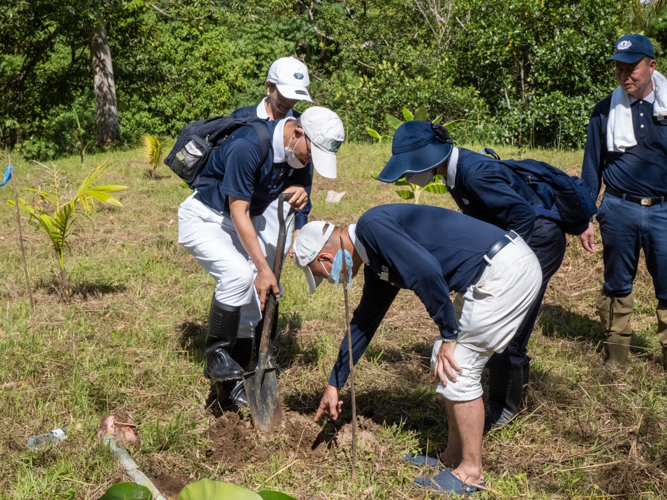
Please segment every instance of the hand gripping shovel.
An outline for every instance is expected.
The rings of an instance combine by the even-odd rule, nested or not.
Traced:
[[[277,385],[277,375],[275,369],[266,367],[268,350],[270,343],[270,332],[276,308],[276,298],[270,290],[267,297],[263,316],[264,320],[257,363],[255,371],[244,374],[244,383],[253,420],[262,433],[268,433],[281,427],[282,412]],[[284,256],[284,251],[286,240],[286,229],[283,208],[284,202],[290,195],[280,194],[278,201],[278,217],[280,226],[273,270],[276,279],[279,284]]]

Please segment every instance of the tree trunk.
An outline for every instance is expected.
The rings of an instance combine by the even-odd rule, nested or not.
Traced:
[[[96,129],[96,139],[98,144],[105,145],[121,139],[118,117],[115,87],[111,55],[106,30],[102,27],[94,29],[91,34],[91,55],[94,78],[94,88],[97,112]]]

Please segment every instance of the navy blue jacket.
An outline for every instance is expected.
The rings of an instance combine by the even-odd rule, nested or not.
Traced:
[[[312,208],[312,204],[310,198],[312,183],[313,169],[313,165],[311,164],[305,168],[309,170],[311,181],[305,186],[308,196],[308,200],[306,206],[301,210],[296,211],[294,217],[295,225],[295,229],[299,230],[300,229],[307,224],[309,214]],[[248,118],[257,116],[257,105],[256,105],[237,108],[230,116],[234,118]],[[292,114],[294,118],[299,118],[302,114],[292,109]]]
[[[450,291],[464,292],[472,283],[487,251],[504,236],[505,231],[457,212],[437,207],[411,204],[394,204],[375,207],[364,213],[358,221],[355,235],[366,251],[369,263],[364,266],[364,284],[362,298],[350,321],[355,365],[365,351],[379,325],[400,289],[411,289],[420,298],[444,338],[457,338],[459,333],[456,315],[450,296]],[[348,339],[343,339],[329,382],[332,386],[343,387],[349,374]]]
[[[285,162],[273,164],[274,155],[272,142],[265,162],[261,163],[261,150],[257,133],[251,126],[245,126],[237,129],[223,142],[212,151],[206,165],[201,173],[196,187],[199,199],[218,211],[229,215],[228,195],[250,203],[250,216],[254,217],[262,214],[271,203],[289,186],[300,185],[309,189],[312,178],[307,168],[293,169]],[[268,121],[267,125],[270,137],[273,136],[277,121]]]
[[[662,123],[653,116],[653,104],[642,100],[635,101],[631,106],[634,132],[637,143],[635,147],[627,149],[625,153],[607,152],[606,133],[611,100],[611,96],[607,96],[596,105],[589,122],[582,172],[582,178],[596,199],[601,187],[601,179],[609,187],[619,192],[639,197],[656,197],[667,196],[667,123]]]
[[[454,186],[450,191],[458,206],[465,214],[507,230],[514,230],[528,243],[530,243],[536,217],[547,218],[555,222],[566,232],[578,235],[587,229],[590,216],[596,212],[595,200],[579,178],[570,176],[548,164],[531,159],[523,160],[499,160],[461,148],[460,147]]]
[[[463,148],[459,148],[459,156],[454,188],[449,191],[463,213],[506,230],[515,230],[528,244],[531,238],[536,215],[536,209],[547,210],[546,204],[524,181],[518,174],[501,163],[485,156]]]

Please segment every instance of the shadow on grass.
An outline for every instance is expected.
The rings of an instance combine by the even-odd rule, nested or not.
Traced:
[[[85,301],[91,299],[95,299],[107,295],[126,291],[127,287],[125,285],[100,281],[90,282],[92,281],[81,281],[79,282],[69,283],[70,298],[80,298]],[[35,290],[43,290],[52,295],[61,295],[60,284],[55,277],[50,280],[39,279]]]
[[[584,341],[600,347],[603,339],[600,330],[600,325],[599,321],[591,320],[588,315],[582,315],[566,310],[561,306],[557,306],[546,304],[542,304],[537,322],[543,335],[547,337]]]
[[[191,357],[188,359],[192,359],[195,363],[201,363],[204,359],[204,346],[208,328],[208,323],[204,323],[189,321],[184,321],[177,325],[177,329],[180,333],[179,340],[180,347],[184,350],[186,350]]]

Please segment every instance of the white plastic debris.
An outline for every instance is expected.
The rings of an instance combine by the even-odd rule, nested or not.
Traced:
[[[329,190],[327,193],[326,202],[329,203],[334,203],[338,204],[346,193],[346,191],[341,192],[337,192],[333,190]]]

